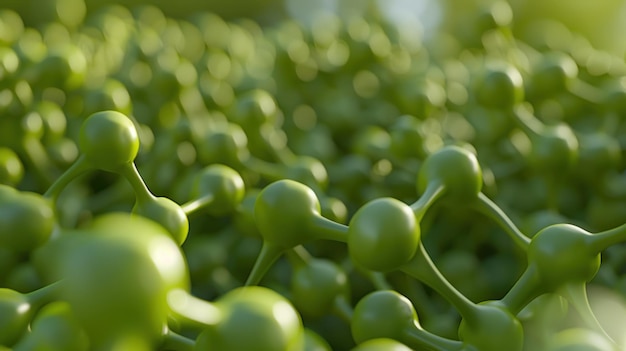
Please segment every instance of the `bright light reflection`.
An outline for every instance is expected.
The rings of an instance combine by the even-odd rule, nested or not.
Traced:
[[[424,33],[434,33],[434,29],[438,26],[442,18],[442,10],[440,2],[433,0],[372,0],[381,10],[382,14],[388,19],[390,23],[396,23],[402,32],[417,34],[420,36]],[[312,24],[316,18],[330,13],[338,15],[341,17],[358,17],[366,11],[370,1],[326,0],[313,1],[305,0],[285,0],[287,10],[291,18],[307,26]]]
[[[292,328],[300,323],[298,316],[295,312],[293,307],[288,303],[283,301],[279,301],[274,304],[272,311],[275,320],[281,325],[283,329],[287,329]]]
[[[16,310],[20,315],[25,314],[30,310],[30,304],[25,302],[19,305]]]
[[[178,281],[178,277],[183,276],[186,269],[184,259],[182,258],[182,254],[176,244],[168,238],[153,238],[149,244],[148,251],[151,258],[164,280],[168,282]]]

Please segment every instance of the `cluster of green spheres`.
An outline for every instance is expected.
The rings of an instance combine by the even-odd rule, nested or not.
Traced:
[[[264,26],[250,19],[227,19],[207,11],[176,19],[153,5],[105,5],[73,17],[60,14],[30,25],[18,11],[0,8],[0,350],[23,351],[405,351],[557,351],[574,350],[621,351],[626,343],[626,282],[624,252],[626,237],[626,122],[626,62],[554,22],[539,28],[559,28],[564,40],[544,40],[539,29],[518,35],[513,11],[505,1],[495,1],[473,12],[462,29],[443,27],[431,34],[389,19],[378,6],[365,7],[358,15],[328,12],[304,22],[288,17]],[[73,1],[58,0],[58,9]]]

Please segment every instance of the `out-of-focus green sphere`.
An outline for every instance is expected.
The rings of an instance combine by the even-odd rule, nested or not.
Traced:
[[[535,0],[509,0],[515,13],[515,17],[519,20],[518,24],[520,30],[526,30],[528,26],[532,26],[534,21],[545,19],[554,19],[562,23],[571,31],[586,36],[596,47],[623,54],[626,49],[626,45],[621,37],[626,29],[626,3],[621,0],[607,0],[598,2],[583,0],[551,0],[547,1]]]
[[[443,3],[445,13],[443,23],[445,28],[461,35],[465,35],[473,30],[472,26],[476,25],[476,18],[487,11],[496,3],[501,2],[507,3],[512,11],[513,23],[513,30],[516,36],[523,39],[530,35],[539,35],[546,37],[546,28],[540,24],[549,21],[554,21],[559,23],[570,32],[585,37],[596,48],[604,50],[620,55],[626,54],[626,43],[621,38],[626,29],[626,3],[622,0],[608,0],[599,2],[583,0],[446,0]],[[559,31],[553,28],[549,36],[558,35]],[[559,38],[563,42],[570,38]]]
[[[462,36],[472,32],[478,22],[477,18],[485,14],[494,3],[506,3],[511,10],[516,35],[522,37],[534,31],[545,34],[545,28],[538,28],[541,21],[554,20],[564,25],[569,31],[586,37],[594,47],[620,55],[626,54],[626,42],[619,37],[626,31],[626,3],[621,0],[604,0],[600,2],[581,0],[418,0],[413,3],[409,2],[385,0],[364,0],[356,1],[336,0],[319,2],[331,7],[335,7],[343,13],[351,13],[345,7],[355,7],[360,8],[374,4],[399,7],[410,5],[405,12],[412,12],[414,8],[427,9],[431,12],[440,7],[443,11],[443,27]],[[71,27],[80,23],[87,13],[93,12],[106,5],[118,4],[131,8],[142,5],[158,6],[168,17],[187,18],[196,13],[204,11],[212,12],[226,19],[246,17],[268,23],[284,18],[297,1],[285,0],[232,0],[227,2],[218,0],[182,0],[176,1],[160,0],[2,0],[2,8],[16,10],[27,25],[32,26],[54,19],[59,19]],[[495,14],[502,19],[509,16],[496,9],[503,6],[496,6]],[[423,18],[429,20],[439,15],[431,13]],[[306,1],[300,5],[308,6]]]
[[[218,0],[181,0],[177,1],[161,0],[34,0],[3,0],[2,7],[15,10],[20,14],[27,25],[36,26],[36,24],[61,17],[62,20],[69,21],[69,25],[76,25],[78,21],[84,17],[86,12],[93,12],[106,5],[118,4],[130,8],[143,5],[149,5],[158,7],[170,17],[179,18],[187,18],[200,11],[206,11],[215,13],[225,18],[249,17],[253,18],[266,17],[276,11],[282,11],[282,0],[257,0],[253,1],[241,0],[222,1]]]

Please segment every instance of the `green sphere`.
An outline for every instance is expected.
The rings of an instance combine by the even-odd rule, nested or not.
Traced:
[[[108,171],[115,171],[120,167],[134,161],[138,153],[140,144],[137,130],[130,118],[120,112],[112,111],[102,111],[90,115],[83,123],[80,130],[79,139],[79,148],[86,158],[94,167]]]

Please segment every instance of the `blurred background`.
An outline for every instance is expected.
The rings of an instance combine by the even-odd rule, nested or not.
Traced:
[[[317,1],[303,0],[232,0],[228,1],[214,0],[127,0],[123,1],[105,0],[2,0],[3,7],[12,9],[20,13],[26,25],[34,26],[58,17],[69,25],[79,24],[86,14],[107,5],[119,3],[127,7],[149,4],[159,7],[167,15],[176,18],[186,18],[198,12],[209,11],[217,14],[226,19],[247,18],[253,19],[262,25],[269,25],[285,17],[290,17],[302,21],[311,20],[318,12],[328,11],[347,16],[357,15],[371,6],[380,7],[385,15],[394,18],[394,20],[411,22],[418,19],[426,34],[433,33],[439,28],[445,28],[449,31],[462,35],[476,18],[466,15],[477,11],[494,0],[321,0]],[[556,20],[572,32],[587,38],[594,47],[622,56],[626,53],[626,41],[622,38],[626,30],[626,0],[589,1],[585,0],[508,0],[515,19],[514,31],[517,37],[529,35],[546,35],[541,24],[548,20]]]

